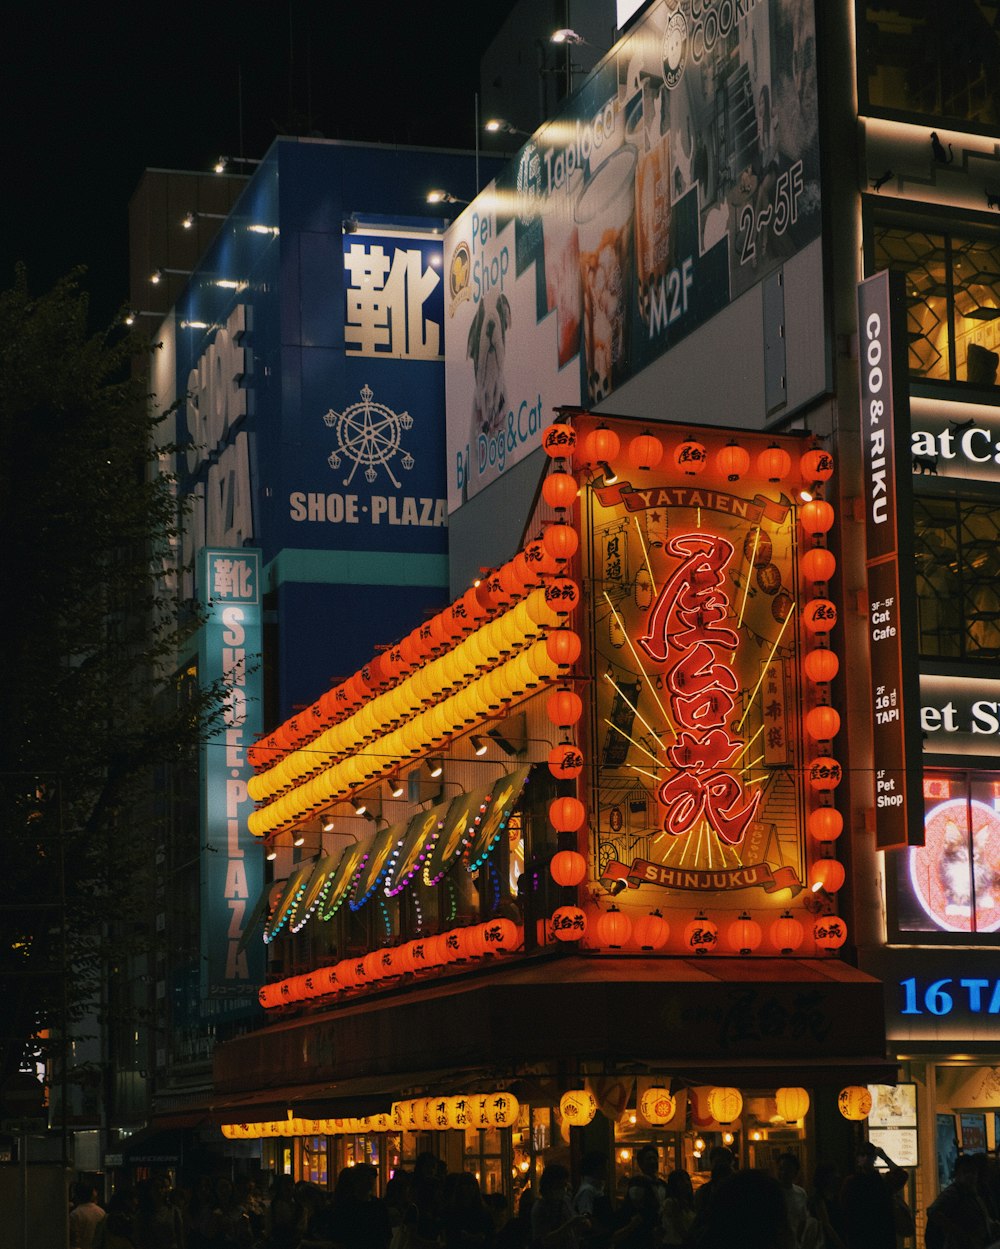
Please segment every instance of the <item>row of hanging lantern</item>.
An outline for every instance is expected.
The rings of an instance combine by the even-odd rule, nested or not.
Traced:
[[[395,1131],[437,1131],[488,1128],[511,1128],[517,1125],[522,1110],[517,1098],[506,1090],[496,1092],[420,1098],[392,1102],[390,1112],[354,1118],[310,1119],[289,1116],[284,1120],[222,1125],[221,1132],[229,1139],[254,1139],[279,1137],[355,1135]],[[666,1086],[647,1086],[637,1101],[638,1114],[653,1127],[669,1127],[677,1115],[679,1101]],[[559,1111],[562,1120],[571,1126],[584,1127],[594,1120],[600,1105],[589,1087],[568,1090],[560,1096]],[[740,1089],[729,1086],[716,1086],[710,1090],[707,1101],[710,1114],[720,1126],[730,1127],[741,1117],[745,1103]],[[796,1086],[778,1087],[774,1097],[778,1118],[788,1125],[802,1124],[812,1104],[807,1089]],[[860,1084],[843,1087],[838,1094],[838,1110],[844,1118],[857,1123],[866,1120],[874,1104],[869,1088]]]
[[[647,429],[627,441],[624,454],[628,465],[634,471],[653,471],[665,461],[686,476],[699,476],[710,469],[729,482],[736,482],[749,473],[752,465],[759,477],[776,484],[790,478],[793,468],[792,455],[775,441],[754,456],[733,437],[713,453],[694,435],[678,440],[669,450],[661,437]],[[622,440],[617,432],[601,423],[580,437],[571,425],[559,423],[549,426],[543,433],[542,446],[551,458],[573,461],[582,466],[609,468],[617,460],[622,449]],[[576,483],[569,474],[551,474],[543,485],[543,497],[553,508],[569,507],[576,496]],[[801,480],[809,486],[822,479],[822,457],[829,458],[826,452],[812,449],[801,456],[798,467]],[[817,457],[821,457],[820,472],[816,471]]]
[[[507,917],[498,917],[479,924],[447,930],[430,937],[417,938],[397,946],[380,948],[357,958],[343,960],[309,973],[270,983],[259,989],[259,1003],[267,1010],[300,1002],[365,988],[454,964],[472,963],[487,957],[511,954],[522,945],[523,930]]]
[[[536,687],[542,641],[550,662],[544,681],[566,668],[579,653],[578,640],[561,627],[579,599],[579,587],[563,574],[580,541],[574,528],[555,522],[514,558],[433,619],[253,747],[250,753],[257,773],[249,783],[251,795],[260,805],[250,829],[258,835],[295,825],[378,774],[489,718],[511,695],[485,683],[500,668],[524,690]],[[510,658],[530,648],[533,662],[525,661],[515,674],[509,667]],[[389,744],[399,752],[395,765],[386,757],[384,737],[400,733]],[[451,702],[458,691],[466,696],[460,706]],[[331,777],[337,763],[353,764]],[[449,629],[438,623],[448,617]]]
[[[806,938],[806,925],[788,910],[762,923],[745,911],[735,918],[723,921],[723,927],[704,912],[699,912],[684,927],[681,944],[688,953],[699,955],[725,950],[743,956],[755,954],[793,954],[800,950]],[[582,907],[563,904],[554,910],[548,924],[548,938],[567,943],[586,941],[587,945],[613,950],[636,947],[643,952],[657,952],[667,945],[672,929],[658,908],[633,920],[613,904],[594,920]],[[824,915],[811,921],[811,937],[817,948],[826,951],[838,950],[846,941],[846,929],[839,917]],[[572,852],[559,852],[553,858],[550,869],[557,883],[579,883],[575,861],[562,857]],[[565,864],[572,864],[572,874],[565,874]],[[835,860],[826,859],[819,862],[841,865]],[[831,884],[836,884],[836,876],[830,875]],[[818,872],[816,879],[828,879]]]
[[[302,822],[381,776],[398,770],[401,764],[445,744],[454,735],[466,732],[565,674],[580,655],[580,637],[570,629],[559,627],[569,609],[562,598],[552,607],[545,590],[537,590],[526,603],[522,619],[518,608],[477,632],[452,653],[434,661],[388,694],[377,696],[347,722],[322,734],[310,748],[294,752],[265,774],[249,779],[250,796],[262,804],[247,820],[252,834],[264,835]]]
[[[799,508],[799,522],[811,545],[804,544],[799,564],[802,580],[812,588],[812,597],[805,603],[803,618],[810,645],[801,664],[810,689],[812,705],[804,716],[804,729],[816,752],[807,763],[808,791],[813,804],[807,816],[807,829],[819,848],[808,871],[811,890],[833,897],[844,884],[846,877],[844,866],[834,855],[833,844],[843,831],[843,818],[834,806],[833,793],[840,781],[843,769],[833,753],[834,742],[841,729],[841,717],[831,703],[830,685],[839,672],[839,658],[830,645],[830,633],[837,623],[837,609],[828,596],[828,585],[836,570],[836,559],[825,543],[836,518],[833,506],[819,496],[817,488],[832,477],[835,465],[831,454],[819,448],[811,448],[802,458],[803,476],[811,479],[813,496]],[[829,948],[839,948],[847,938],[845,921],[834,915],[820,915],[813,925]]]

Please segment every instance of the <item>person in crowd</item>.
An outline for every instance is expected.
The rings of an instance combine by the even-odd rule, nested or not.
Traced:
[[[686,1244],[694,1223],[695,1215],[694,1196],[691,1178],[686,1170],[679,1168],[670,1172],[666,1180],[667,1195],[662,1208],[662,1243],[666,1246],[678,1246]]]
[[[636,1164],[640,1175],[644,1176],[650,1180],[659,1207],[661,1208],[666,1197],[666,1185],[659,1173],[659,1149],[654,1143],[647,1143],[640,1147],[636,1155]]]
[[[569,1194],[570,1175],[566,1167],[557,1163],[551,1163],[543,1169],[539,1182],[539,1194],[531,1209],[531,1249],[578,1249],[581,1235],[590,1230],[590,1219],[575,1212]]]
[[[79,1181],[73,1187],[73,1202],[69,1215],[69,1244],[72,1249],[93,1249],[97,1228],[105,1217],[105,1210],[97,1203],[97,1189],[91,1182]]]
[[[95,1236],[94,1249],[136,1249],[133,1224],[136,1210],[136,1196],[132,1189],[118,1189],[108,1201],[106,1218],[99,1224]]]
[[[857,1151],[855,1172],[844,1181],[841,1197],[844,1231],[848,1249],[896,1249],[895,1221],[890,1190],[886,1181],[875,1167],[880,1157],[890,1173],[900,1170],[884,1151],[865,1140]]]
[[[938,1196],[928,1209],[925,1236],[926,1249],[984,1249],[1000,1236],[1000,1226],[991,1219],[987,1206],[978,1191],[978,1184],[985,1155],[959,1154],[956,1160],[952,1181]]]
[[[777,1161],[777,1178],[784,1194],[789,1223],[796,1244],[801,1244],[804,1240],[807,1222],[810,1218],[807,1195],[804,1189],[796,1182],[800,1172],[800,1165],[798,1157],[789,1151],[780,1155]]]
[[[633,1175],[629,1180],[622,1204],[615,1217],[615,1227],[610,1236],[611,1249],[657,1249],[660,1244],[661,1220],[661,1208],[652,1179],[646,1175]]]
[[[788,1221],[784,1191],[776,1179],[762,1170],[731,1171],[727,1176],[714,1181],[715,1189],[711,1200],[704,1209],[704,1218],[694,1230],[691,1243],[699,1249],[795,1249],[795,1244]]]
[[[721,1184],[735,1173],[735,1157],[732,1151],[724,1146],[715,1146],[709,1153],[710,1178],[698,1188],[694,1196],[695,1216],[694,1228],[699,1230],[707,1219],[716,1192]]]
[[[291,1176],[280,1174],[275,1176],[272,1182],[271,1195],[267,1218],[267,1238],[269,1249],[296,1249],[304,1229],[301,1217],[301,1211],[296,1197],[294,1181]]]
[[[606,1191],[609,1163],[608,1154],[599,1150],[586,1152],[581,1159],[580,1168],[581,1180],[573,1200],[573,1206],[576,1213],[590,1219],[590,1228],[581,1238],[581,1244],[587,1249],[606,1249],[614,1224],[612,1206]]]
[[[529,1249],[531,1242],[531,1212],[535,1199],[532,1188],[528,1186],[522,1190],[517,1205],[515,1216],[508,1220],[497,1236],[495,1249]]]
[[[384,1202],[375,1195],[377,1170],[366,1163],[342,1168],[338,1176],[332,1200],[327,1229],[330,1235],[329,1243],[337,1249],[388,1249],[392,1231],[389,1215]]]
[[[417,1155],[410,1185],[410,1201],[404,1213],[402,1222],[405,1229],[405,1239],[408,1249],[431,1249],[441,1243],[443,1231],[443,1180],[438,1158],[430,1150]]]
[[[819,1225],[818,1243],[824,1249],[847,1249],[844,1234],[843,1220],[839,1197],[840,1187],[840,1176],[835,1164],[821,1163],[815,1168],[812,1191],[809,1200],[809,1212]]]
[[[442,1220],[443,1225],[445,1249],[492,1249],[494,1234],[493,1216],[484,1202],[479,1183],[472,1172],[463,1171],[448,1177]]]
[[[889,1189],[893,1212],[897,1249],[903,1249],[908,1239],[916,1234],[916,1225],[913,1213],[905,1197],[905,1189],[909,1176],[902,1167],[886,1174],[885,1181]]]
[[[179,1209],[168,1200],[170,1185],[166,1178],[150,1178],[140,1182],[136,1190],[136,1210],[133,1237],[137,1249],[186,1249],[182,1217]]]
[[[214,1249],[216,1237],[216,1204],[213,1180],[209,1174],[200,1174],[195,1178],[185,1217],[185,1230],[188,1249]]]

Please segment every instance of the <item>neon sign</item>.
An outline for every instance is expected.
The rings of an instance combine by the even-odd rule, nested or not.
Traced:
[[[665,551],[681,560],[659,594],[648,616],[646,633],[637,642],[656,663],[674,661],[664,675],[676,730],[674,742],[665,752],[677,771],[659,786],[658,796],[665,811],[663,829],[674,837],[689,833],[702,816],[725,844],[740,845],[762,798],[759,790],[748,799],[742,783],[725,770],[743,746],[727,725],[734,710],[738,681],[729,663],[739,644],[738,633],[722,624],[729,616],[730,602],[726,589],[726,571],[735,550],[731,541],[704,532],[684,534],[666,541]]]

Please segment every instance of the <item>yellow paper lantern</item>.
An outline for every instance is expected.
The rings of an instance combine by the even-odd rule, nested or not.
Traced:
[[[676,1112],[677,1106],[675,1100],[666,1087],[651,1086],[644,1091],[639,1100],[639,1112],[651,1126],[663,1126],[672,1120]]]
[[[520,1106],[516,1097],[506,1092],[495,1092],[488,1100],[488,1111],[492,1125],[499,1127],[512,1127],[516,1125],[520,1114]]]
[[[731,1123],[740,1116],[743,1106],[743,1099],[739,1090],[733,1087],[721,1086],[712,1089],[709,1094],[708,1101],[709,1111],[717,1122],[724,1125]]]
[[[465,1095],[457,1095],[448,1099],[448,1106],[449,1128],[463,1130],[471,1125],[472,1099]]]
[[[873,1100],[869,1090],[864,1086],[847,1086],[841,1090],[838,1096],[838,1107],[841,1114],[844,1118],[853,1121],[864,1121],[871,1112]]]
[[[776,1090],[776,1106],[778,1114],[788,1123],[798,1123],[804,1118],[808,1111],[810,1104],[808,1092],[804,1088],[798,1087],[781,1087]]]
[[[584,1126],[592,1122],[598,1109],[596,1097],[587,1089],[568,1090],[560,1099],[560,1113],[564,1121],[573,1126]]]

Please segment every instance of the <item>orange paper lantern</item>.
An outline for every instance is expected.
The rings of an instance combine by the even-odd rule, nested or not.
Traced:
[[[569,524],[555,523],[547,526],[542,537],[543,546],[548,554],[559,563],[564,563],[573,557],[579,547],[579,538],[575,530]]]
[[[792,1124],[800,1122],[808,1112],[810,1104],[809,1093],[802,1087],[781,1087],[776,1090],[775,1100],[777,1112],[786,1123]]]
[[[579,747],[572,743],[567,742],[556,746],[550,750],[548,757],[548,765],[550,773],[558,779],[575,779],[580,775],[583,769],[583,757]]]
[[[842,767],[834,757],[823,755],[810,760],[807,766],[807,775],[811,788],[818,792],[827,792],[837,788],[842,778]]]
[[[838,916],[823,916],[816,919],[813,928],[813,934],[816,945],[820,948],[826,950],[835,950],[840,948],[845,944],[847,937],[846,923]]]
[[[744,912],[729,926],[727,934],[730,946],[741,956],[747,956],[760,946],[763,936],[760,924],[751,918],[748,912]]]
[[[806,714],[805,721],[806,729],[810,737],[817,741],[828,741],[837,735],[841,726],[841,719],[838,712],[832,707],[824,704],[813,708]]]
[[[549,633],[546,638],[546,649],[550,659],[560,667],[569,667],[579,658],[582,648],[581,640],[578,634],[568,629],[557,629]]]
[[[627,457],[629,464],[633,469],[642,470],[651,470],[657,467],[665,453],[660,439],[646,432],[631,439],[628,449]]]
[[[684,931],[684,945],[692,952],[699,955],[703,955],[716,948],[718,941],[718,925],[703,914],[699,914],[686,927]]]
[[[811,535],[826,533],[831,529],[835,518],[834,508],[827,501],[819,499],[815,499],[802,505],[799,511],[799,518],[805,532]]]
[[[838,616],[836,606],[831,600],[824,598],[816,598],[809,601],[805,606],[802,614],[805,627],[811,633],[826,633],[832,630],[836,625]]]
[[[832,551],[825,547],[814,546],[806,551],[802,557],[800,564],[803,575],[812,582],[827,582],[833,575],[836,568],[836,559]]]
[[[632,933],[632,923],[628,916],[613,905],[599,917],[596,927],[597,937],[600,944],[613,949],[619,949],[629,941]]]
[[[733,440],[732,440],[721,449],[716,457],[716,468],[731,482],[735,482],[746,473],[750,466],[750,457],[748,452]]]
[[[552,826],[557,832],[575,832],[582,826],[586,817],[586,807],[579,799],[569,796],[555,798],[549,805],[549,819]]]
[[[548,456],[552,458],[559,458],[571,455],[576,447],[576,433],[571,425],[560,423],[554,423],[545,428],[542,434],[542,446]]]
[[[843,886],[846,876],[844,866],[839,860],[832,858],[821,858],[812,863],[809,872],[809,878],[810,886],[815,890],[821,889],[830,894],[836,893]]]
[[[873,1099],[869,1090],[864,1086],[847,1086],[841,1090],[838,1096],[838,1108],[842,1116],[847,1120],[860,1122],[866,1119],[870,1113],[873,1105]]]
[[[587,863],[585,856],[576,851],[569,849],[556,852],[550,863],[550,872],[556,884],[565,887],[572,887],[581,883],[586,875]]]
[[[655,951],[663,948],[669,937],[670,930],[668,922],[657,909],[647,914],[637,918],[633,927],[633,935],[637,945],[644,951]]]
[[[649,1086],[640,1096],[638,1108],[641,1115],[653,1126],[664,1126],[672,1120],[676,1112],[676,1101],[666,1087]]]
[[[817,684],[826,683],[834,680],[839,670],[839,659],[835,652],[824,646],[810,651],[805,656],[803,662],[803,669],[808,679]]]
[[[687,475],[697,475],[704,471],[707,463],[707,452],[704,445],[692,439],[683,441],[675,450],[673,457],[675,466]]]
[[[840,836],[843,830],[843,818],[839,811],[833,806],[820,806],[810,812],[808,819],[808,829],[813,838],[821,842],[832,842]]]
[[[792,954],[801,946],[804,935],[804,927],[791,913],[786,911],[775,921],[770,925],[769,934],[772,945],[782,954]]]
[[[550,926],[552,934],[557,940],[564,942],[580,941],[586,934],[587,928],[587,915],[581,908],[574,906],[563,906],[556,909],[553,913],[550,920]]]
[[[773,443],[758,455],[756,464],[758,473],[772,483],[777,482],[787,476],[791,468],[791,458],[788,452],[777,444]]]
[[[586,461],[591,464],[598,464],[602,462],[609,462],[617,456],[620,448],[620,439],[614,431],[603,425],[599,425],[588,433],[583,440],[583,455]]]
[[[554,472],[544,479],[542,485],[542,497],[550,507],[559,510],[571,507],[578,494],[578,487],[575,479],[571,474],[562,472]]]
[[[732,1087],[715,1087],[710,1092],[708,1098],[708,1108],[713,1118],[722,1125],[730,1124],[740,1116],[743,1108],[743,1099],[739,1090]]]
[[[808,482],[825,481],[832,477],[834,469],[834,460],[830,453],[819,448],[814,448],[805,452],[800,459],[800,469],[803,479]]]
[[[582,700],[573,690],[558,689],[549,696],[546,705],[546,712],[551,723],[560,728],[567,728],[576,723],[582,715],[583,707]]]

